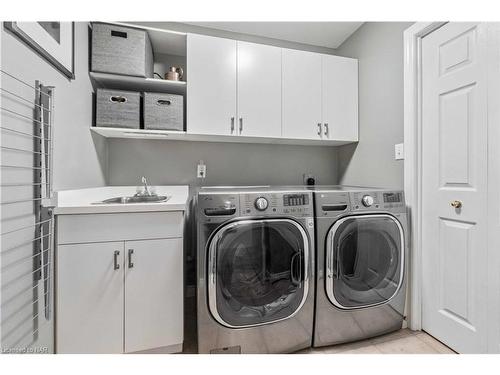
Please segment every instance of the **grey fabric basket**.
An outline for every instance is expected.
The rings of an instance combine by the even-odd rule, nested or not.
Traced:
[[[97,72],[109,73],[153,78],[153,53],[151,43],[147,32],[143,30],[101,23],[93,23],[92,28],[91,67],[92,71]]]
[[[183,96],[181,95],[153,93],[144,93],[144,129],[171,130],[183,131]]]
[[[127,91],[115,90],[97,89],[96,100],[96,126],[103,127],[118,127],[140,129],[140,93]]]

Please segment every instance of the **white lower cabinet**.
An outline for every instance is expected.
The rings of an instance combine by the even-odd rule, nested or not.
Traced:
[[[123,282],[123,264],[124,242],[108,242],[104,243],[72,244],[58,246],[57,265],[57,315],[56,344],[58,353],[123,353],[123,307],[124,303]],[[120,268],[114,269],[115,259]]]
[[[64,215],[58,217],[58,240],[56,264],[56,352],[61,353],[126,353],[153,350],[157,352],[177,352],[182,350],[183,336],[183,252],[182,223],[174,224],[176,220],[182,220],[182,213],[154,213],[155,225],[149,225],[146,214],[128,214]],[[69,233],[77,222],[79,226],[94,225],[103,227],[99,234],[95,231],[87,237],[89,242],[99,238],[99,242],[79,243],[61,243],[61,241],[86,240]],[[170,234],[172,238],[143,239],[146,232],[153,237]],[[110,229],[117,222],[121,224],[119,232]],[[126,222],[135,223],[126,234]]]
[[[125,242],[125,252],[126,256],[125,267],[125,352],[135,352],[160,347],[177,345],[182,340],[183,334],[183,297],[182,288],[179,288],[179,281],[183,281],[182,246],[182,239],[168,239]]]

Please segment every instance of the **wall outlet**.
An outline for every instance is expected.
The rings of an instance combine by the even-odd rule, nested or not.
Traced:
[[[404,159],[404,143],[400,143],[395,145],[395,160],[400,160]]]
[[[308,184],[308,180],[312,178],[314,180],[315,180],[315,176],[311,174],[304,173],[303,176],[303,184],[306,185]]]
[[[197,168],[197,177],[200,178],[206,178],[206,166],[202,160],[201,160],[198,165]]]

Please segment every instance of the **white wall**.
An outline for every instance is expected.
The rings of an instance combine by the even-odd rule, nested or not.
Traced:
[[[75,80],[69,80],[61,73],[54,68],[2,26],[1,35],[1,45],[2,69],[32,84],[37,79],[46,85],[55,86],[54,143],[54,190],[60,190],[105,185],[106,167],[106,155],[105,140],[100,137],[93,137],[89,129],[92,123],[92,88],[88,74],[88,23],[78,22],[75,25]]]
[[[343,146],[339,148],[339,183],[345,184],[384,187],[403,188],[403,160],[394,160],[394,144],[403,142],[403,31],[413,23],[370,22],[363,25],[337,49],[337,55],[359,58],[359,144]]]

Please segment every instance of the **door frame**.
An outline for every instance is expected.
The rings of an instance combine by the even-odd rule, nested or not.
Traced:
[[[422,245],[422,198],[422,183],[421,179],[422,169],[422,58],[422,39],[448,22],[417,22],[404,31],[404,151],[404,190],[409,222],[409,240],[411,252],[409,259],[409,307],[407,311],[409,328],[413,330],[422,330]]]

